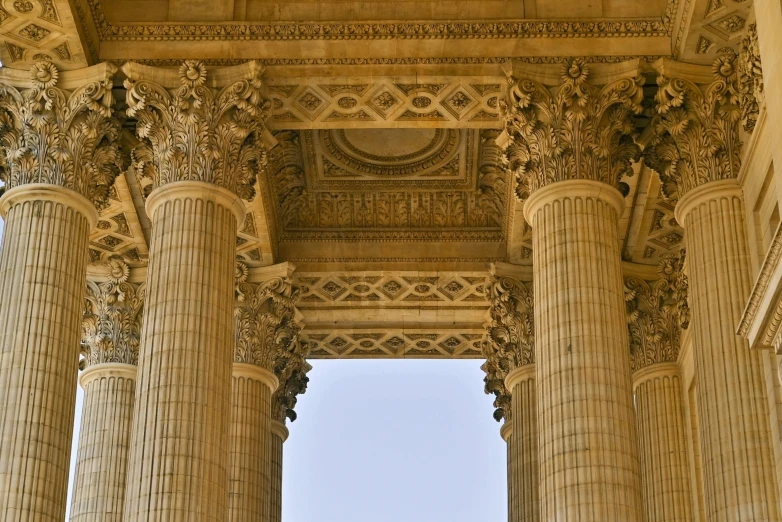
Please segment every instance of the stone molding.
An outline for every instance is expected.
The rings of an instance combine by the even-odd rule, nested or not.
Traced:
[[[512,391],[518,383],[535,377],[535,371],[536,371],[534,363],[519,367],[518,367],[508,373],[504,382],[508,390]]]
[[[683,196],[676,204],[675,213],[676,220],[683,225],[688,214],[696,207],[705,201],[722,197],[736,197],[743,198],[743,190],[741,186],[735,178],[730,178],[711,181],[697,187]]]
[[[84,196],[99,209],[106,204],[109,191],[123,166],[117,142],[120,128],[119,121],[113,117],[112,79],[117,67],[106,63],[80,70],[60,72],[51,62],[36,62],[26,75],[21,71],[0,69],[0,142],[3,150],[0,156],[0,181],[4,181],[6,190],[27,184],[42,183],[68,188]]]
[[[63,204],[76,210],[87,219],[90,229],[94,229],[98,219],[98,213],[94,204],[79,193],[61,186],[45,183],[29,183],[31,184],[20,185],[4,192],[0,197],[0,215],[4,218],[11,207],[28,201],[32,202],[39,201],[50,201]]]
[[[82,321],[82,336],[80,369],[85,369],[106,363],[120,363],[128,365],[136,365],[138,360],[144,306],[146,295],[146,283],[129,282],[130,268],[124,261],[113,257],[106,265],[108,271],[107,280],[102,282],[87,281],[85,305]]]
[[[232,376],[235,378],[244,378],[258,381],[267,386],[273,394],[279,387],[279,381],[275,374],[268,370],[257,365],[239,362],[234,362],[232,366]]]
[[[624,197],[617,189],[601,181],[582,179],[572,179],[555,182],[542,187],[526,200],[524,207],[525,218],[528,223],[532,223],[538,210],[553,201],[568,198],[591,198],[606,202],[621,216],[625,206]]]
[[[505,442],[509,442],[510,438],[512,437],[513,431],[513,424],[509,421],[505,421],[501,427],[500,431],[500,435]]]
[[[282,422],[272,419],[271,424],[271,431],[273,435],[281,439],[283,443],[287,441],[290,433],[288,428]]]
[[[135,364],[113,363],[101,363],[90,366],[83,371],[79,377],[79,383],[82,388],[86,389],[90,382],[96,379],[113,377],[136,381],[138,368]]]
[[[232,212],[236,219],[237,226],[241,226],[244,222],[246,207],[240,198],[234,193],[224,188],[207,182],[192,180],[184,180],[168,183],[153,190],[149,195],[146,201],[145,206],[148,216],[153,217],[157,208],[165,202],[176,199],[190,199],[198,201],[208,201],[224,207]]]
[[[737,72],[738,60],[733,50],[729,49],[713,62],[712,68],[683,64],[664,59],[654,64],[658,74],[657,81],[659,88],[656,98],[656,115],[650,124],[655,135],[644,151],[645,163],[659,173],[663,195],[670,200],[678,200],[690,191],[704,184],[714,181],[737,178],[740,172],[740,153],[739,122],[742,116],[740,105],[740,89]]]
[[[646,281],[638,277],[624,276],[624,285],[630,353],[631,371],[637,372],[654,365],[677,362],[681,345],[681,331],[689,326],[690,314],[688,303],[688,284],[687,277],[684,273],[684,253],[679,257],[667,257],[661,261],[658,269],[659,279],[652,281]]]
[[[675,376],[679,376],[681,372],[678,362],[663,362],[657,363],[644,367],[633,373],[633,386],[634,392],[637,387],[650,380],[660,377]]]
[[[506,99],[500,101],[500,113],[505,125],[505,160],[517,179],[516,196],[523,202],[540,188],[559,181],[579,179],[600,181],[618,189],[629,189],[621,181],[622,177],[633,175],[632,162],[640,159],[641,151],[632,138],[635,131],[634,117],[642,112],[643,81],[637,61],[605,67],[592,76],[590,66],[581,59],[571,59],[562,64],[558,79],[553,76],[551,67],[514,65],[507,73],[510,86]]]
[[[262,67],[256,62],[215,70],[210,75],[202,61],[186,60],[177,71],[154,68],[130,62],[123,65],[129,117],[137,119],[136,134],[141,141],[132,154],[137,173],[152,181],[152,189],[177,181],[203,181],[225,188],[245,200],[253,200],[257,174],[266,160],[263,136],[269,105],[262,97]]]

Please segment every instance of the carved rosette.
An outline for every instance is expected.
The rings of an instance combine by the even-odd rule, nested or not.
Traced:
[[[759,108],[764,98],[764,84],[758,37],[756,24],[750,24],[741,42],[737,67],[739,80],[739,103],[741,110],[741,119],[744,130],[751,133],[754,129],[759,113]]]
[[[295,342],[291,343],[283,350],[278,353],[275,363],[275,374],[279,380],[279,386],[272,398],[272,418],[284,424],[287,418],[294,422],[298,416],[295,411],[298,395],[305,393],[309,380],[307,374],[312,367],[306,360],[310,347],[308,342],[299,339]]]
[[[252,77],[235,82],[221,89],[211,88],[208,83],[206,66],[201,61],[187,60],[178,68],[179,87],[172,90],[150,80],[126,80],[128,116],[137,119],[136,135],[142,142],[133,152],[133,159],[138,172],[152,181],[152,189],[177,181],[201,181],[211,183],[227,189],[246,200],[253,200],[256,177],[266,160],[266,152],[262,142],[262,134],[270,105],[261,95],[262,84],[260,67],[252,67]]]
[[[495,407],[494,418],[499,422],[504,419],[511,420],[511,391],[506,388],[505,379],[510,372],[518,367],[534,363],[534,302],[532,286],[510,277],[492,277],[487,280],[486,287],[490,303],[489,311],[491,320],[487,327],[487,335],[482,347],[486,361],[482,367],[486,375],[484,379],[486,393],[495,395]]]
[[[131,270],[122,260],[114,258],[108,261],[108,281],[96,283],[88,280],[83,317],[80,369],[103,363],[119,363],[137,365],[143,312],[146,289],[145,284],[131,283],[127,281]]]
[[[99,209],[106,204],[109,191],[122,168],[122,157],[118,149],[119,121],[112,116],[112,77],[117,68],[107,65],[103,66],[104,77],[71,90],[58,87],[60,73],[51,62],[38,62],[31,68],[29,80],[23,88],[20,83],[0,78],[0,180],[5,183],[5,190],[32,183],[44,183],[71,189],[87,198]]]
[[[622,177],[633,175],[631,163],[640,159],[640,149],[633,140],[635,129],[634,116],[642,111],[643,89],[643,77],[620,79],[601,87],[588,83],[590,69],[582,59],[569,59],[563,66],[561,84],[553,89],[532,80],[511,78],[507,99],[500,102],[500,112],[510,141],[505,152],[505,160],[515,175],[517,183],[516,196],[523,202],[536,190],[558,181],[577,179],[601,181],[626,192],[627,188],[621,181]]]
[[[667,257],[659,263],[659,280],[652,282],[629,276],[624,278],[626,306],[631,358],[631,367],[633,372],[654,364],[666,362],[676,362],[679,354],[681,331],[689,326],[690,315],[687,299],[688,283],[683,270],[684,254],[680,257]]]
[[[293,285],[290,277],[277,277],[258,283],[247,282],[248,271],[244,263],[237,263],[236,277],[235,338],[234,362],[253,364],[274,372],[278,357],[291,350],[293,345],[297,344],[300,328],[295,321],[295,303],[299,295],[299,289]]]
[[[740,144],[738,123],[742,114],[739,104],[740,92],[736,68],[737,60],[735,53],[729,50],[716,59],[712,67],[713,82],[706,85],[697,85],[688,79],[659,76],[657,81],[659,88],[656,98],[658,113],[651,122],[655,137],[645,149],[645,163],[659,173],[663,194],[667,199],[676,201],[691,190],[712,181],[737,178],[740,168]]]

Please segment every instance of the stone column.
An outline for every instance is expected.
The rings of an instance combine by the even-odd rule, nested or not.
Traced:
[[[777,489],[760,352],[749,350],[747,342],[735,334],[751,285],[742,191],[736,179],[740,162],[738,127],[741,113],[736,102],[738,89],[734,54],[720,56],[712,68],[687,66],[666,60],[656,63],[659,73],[658,114],[652,122],[656,135],[646,152],[647,163],[659,173],[667,197],[677,201],[676,216],[684,228],[688,245],[688,268],[698,406],[706,515],[709,521],[780,521]]]
[[[667,258],[660,263],[660,279],[650,283],[633,276],[625,276],[625,298],[627,305],[631,361],[635,397],[643,500],[645,520],[649,522],[686,522],[694,520],[691,493],[691,476],[687,458],[686,427],[683,406],[684,398],[678,363],[681,329],[689,324],[689,313],[686,301],[686,278],[681,271],[682,263],[681,258]]]
[[[79,354],[78,350],[86,273],[88,237],[98,218],[96,207],[103,205],[120,168],[116,143],[119,123],[111,118],[113,66],[106,64],[85,69],[60,73],[50,62],[39,62],[28,72],[0,69],[0,179],[6,184],[0,206],[5,225],[0,262],[0,406],[0,521],[30,520],[63,522],[65,515]]]
[[[270,486],[269,494],[270,502],[270,510],[268,518],[269,522],[282,522],[282,484],[283,444],[289,436],[289,432],[285,425],[286,420],[296,421],[297,415],[294,409],[297,403],[298,395],[305,393],[309,380],[307,374],[312,367],[306,360],[309,353],[309,342],[300,340],[290,344],[277,360],[276,373],[279,378],[280,386],[272,398],[272,430],[269,468]]]
[[[294,321],[295,307],[298,291],[292,284],[291,275],[293,267],[288,264],[282,265],[283,273],[259,282],[248,282],[249,269],[242,263],[238,263],[236,294],[238,302],[235,313],[235,348],[233,368],[233,379],[229,500],[229,522],[269,521],[271,490],[270,476],[271,468],[271,449],[272,395],[280,384],[274,371],[293,343],[297,345],[299,328]]]
[[[281,522],[282,518],[282,494],[283,446],[289,435],[289,431],[283,422],[272,420],[271,427],[272,434],[271,439],[270,462],[270,507],[269,522]]]
[[[88,282],[86,305],[83,320],[83,358],[80,365],[83,370],[79,383],[85,389],[70,517],[70,522],[122,522],[125,495],[128,454],[130,440],[145,285],[137,280],[144,280],[145,274],[134,275],[133,281],[129,281],[130,269],[123,261],[114,258],[108,262],[108,273],[104,282]]]
[[[218,71],[207,84],[207,70],[201,62],[187,61],[177,71],[151,68],[132,63],[125,64],[128,116],[137,119],[136,132],[141,141],[133,154],[137,172],[152,179],[152,189],[145,206],[152,222],[147,283],[148,288],[140,351],[124,516],[125,522],[150,521],[225,521],[228,516],[228,471],[230,440],[231,373],[234,341],[233,315],[236,233],[246,211],[242,198],[253,198],[255,179],[263,152],[258,137],[263,125],[260,69],[254,62]]]
[[[512,277],[496,275],[496,267],[492,276],[487,280],[486,287],[490,303],[489,313],[491,320],[487,326],[487,338],[483,350],[487,360],[483,367],[487,374],[485,381],[485,392],[496,395],[494,418],[499,421],[504,419],[503,436],[508,435],[508,490],[510,522],[539,522],[539,493],[538,440],[535,380],[533,312],[533,293],[530,284],[523,283]]]
[[[565,63],[560,77],[548,77],[549,68],[535,68],[514,62],[508,99],[502,106],[509,142],[506,155],[518,179],[517,195],[525,200],[524,213],[532,227],[535,301],[535,359],[539,439],[540,519],[545,522],[612,520],[639,522],[642,518],[640,478],[617,224],[624,208],[621,177],[632,173],[631,162],[641,155],[632,138],[635,114],[641,111],[642,91],[637,62],[597,66],[591,70],[578,58]]]

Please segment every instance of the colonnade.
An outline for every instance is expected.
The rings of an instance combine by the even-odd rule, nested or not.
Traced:
[[[121,165],[117,144],[118,123],[112,112],[112,65],[59,73],[50,63],[36,64],[29,77],[0,70],[0,137],[5,149],[0,209],[6,221],[0,264],[0,402],[0,520],[61,521],[64,516],[79,341],[82,337],[84,403],[72,521],[280,521],[282,448],[297,396],[307,387],[306,344],[300,340],[291,267],[252,269],[236,263],[236,234],[262,162],[266,104],[261,95],[261,69],[254,61],[210,76],[202,62],[186,61],[177,71],[125,64],[128,115],[136,119],[135,169],[153,183],[145,204],[151,220],[149,264],[142,275],[115,258],[85,292],[88,235]],[[510,88],[501,105],[507,158],[533,235],[533,285],[494,273],[486,288],[491,305],[485,347],[486,390],[496,395],[496,415],[507,443],[510,521],[694,521],[678,359],[682,326],[693,335],[706,521],[782,521],[760,355],[734,334],[751,284],[739,165],[737,57],[727,54],[709,69],[663,60],[655,64],[659,77],[652,139],[641,148],[634,140],[635,117],[645,110],[641,63],[593,64],[570,58],[555,75],[550,67],[515,64],[508,72]],[[623,179],[641,158],[658,173],[688,239],[686,281],[681,258],[665,259],[656,283],[623,275],[617,236],[625,204]]]

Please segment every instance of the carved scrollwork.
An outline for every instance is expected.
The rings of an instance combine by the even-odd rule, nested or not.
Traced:
[[[729,49],[716,59],[712,67],[713,82],[704,86],[698,85],[687,79],[659,76],[657,82],[660,88],[656,96],[658,113],[651,123],[655,137],[645,150],[645,163],[659,173],[663,194],[667,199],[675,201],[691,190],[711,181],[736,178],[740,169],[740,144],[738,123],[742,115],[738,80],[736,55]]]
[[[174,181],[192,180],[208,182],[230,190],[245,200],[252,200],[255,194],[255,180],[267,157],[261,136],[270,106],[261,96],[261,70],[256,70],[252,78],[236,82],[219,90],[207,86],[207,69],[201,61],[187,60],[179,68],[180,88],[171,90],[148,80],[126,80],[128,116],[137,119],[136,134],[143,141],[132,153],[138,172],[152,180],[153,189]]]
[[[744,129],[748,132],[753,132],[759,113],[759,107],[764,98],[764,92],[763,75],[757,29],[756,24],[750,24],[744,37],[741,42],[738,62],[739,86],[739,104],[741,108],[741,118]]]
[[[505,153],[505,161],[515,174],[517,183],[516,195],[523,202],[536,190],[553,182],[572,179],[587,179],[601,181],[622,190],[626,186],[620,185],[622,177],[632,175],[631,163],[640,158],[640,149],[633,140],[634,116],[642,111],[643,77],[619,79],[601,88],[588,84],[589,68],[582,59],[570,59],[563,65],[562,82],[554,91],[534,80],[511,78],[507,100],[501,100],[500,110],[510,142]]]
[[[289,277],[276,277],[260,283],[254,283],[246,281],[246,271],[241,268],[243,264],[238,262],[236,287],[235,328],[235,350],[234,361],[258,365],[270,371],[274,371],[276,358],[297,342],[300,328],[295,322],[295,303],[299,296],[299,289],[293,285]]]
[[[82,324],[82,336],[80,369],[103,363],[112,363],[137,364],[144,303],[146,290],[145,284],[132,283],[128,282],[130,269],[121,259],[109,259],[108,266],[109,277],[107,281],[99,283],[88,281]]]
[[[665,362],[677,362],[680,346],[681,330],[688,328],[690,315],[687,300],[687,278],[683,271],[683,253],[681,257],[668,257],[662,260],[659,266],[660,280],[650,282],[634,277],[625,277],[625,292],[632,372],[653,364]]]
[[[296,342],[289,343],[286,349],[279,352],[275,362],[275,373],[279,380],[279,386],[272,398],[272,413],[273,419],[284,423],[286,419],[295,421],[297,417],[295,410],[298,395],[305,393],[309,380],[307,374],[312,367],[305,359],[309,354],[310,346],[308,342],[297,339]]]
[[[485,392],[496,396],[494,417],[498,422],[503,419],[510,420],[510,391],[506,387],[504,382],[509,372],[521,366],[534,363],[534,300],[532,286],[509,277],[492,277],[488,279],[486,286],[490,304],[489,312],[491,320],[487,327],[487,337],[482,346],[486,362],[482,367],[486,373],[485,381]]]
[[[110,190],[123,165],[117,142],[120,126],[119,120],[112,117],[112,78],[115,68],[106,66],[106,77],[67,91],[58,87],[59,71],[51,62],[38,62],[30,70],[30,88],[18,88],[0,81],[0,143],[2,150],[0,157],[0,178],[5,184],[5,190],[31,183],[44,183],[69,188],[86,197],[99,209],[105,205]]]

